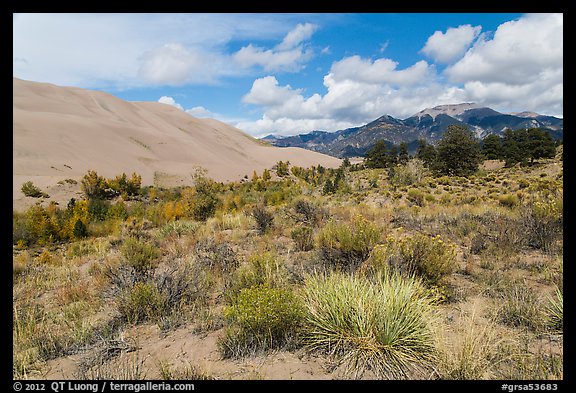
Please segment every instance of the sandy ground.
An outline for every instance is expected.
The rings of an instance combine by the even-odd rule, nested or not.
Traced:
[[[133,343],[137,349],[131,352],[123,353],[107,364],[108,369],[118,370],[131,362],[142,362],[141,368],[146,379],[161,379],[159,367],[162,363],[170,365],[172,371],[192,366],[200,372],[213,378],[225,380],[260,379],[285,380],[302,380],[343,379],[342,369],[332,369],[326,361],[306,354],[302,351],[297,354],[284,351],[277,351],[267,355],[252,356],[241,359],[222,359],[218,351],[217,342],[219,336],[223,334],[223,329],[203,334],[193,333],[190,327],[182,327],[163,336],[156,325],[140,325],[126,332],[125,339]],[[77,379],[79,365],[86,361],[88,354],[81,353],[56,359],[47,362],[45,374],[37,377],[49,379]],[[371,377],[370,372],[364,377]]]
[[[58,181],[69,179],[78,180],[91,169],[108,178],[124,173],[138,172],[144,185],[172,186],[192,184],[192,175],[199,166],[205,168],[212,179],[219,181],[235,181],[251,175],[255,169],[260,175],[265,168],[271,168],[277,161],[289,161],[294,165],[305,167],[320,164],[326,167],[338,167],[341,161],[336,158],[299,148],[277,148],[264,143],[227,124],[211,119],[197,119],[172,106],[151,102],[128,102],[102,92],[27,81],[13,78],[13,199],[15,208],[36,202],[23,196],[20,190],[23,183],[30,180],[59,203],[66,202],[77,190],[72,187],[57,187]]]

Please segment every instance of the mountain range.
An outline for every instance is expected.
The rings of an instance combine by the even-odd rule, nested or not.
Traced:
[[[341,130],[335,132],[315,131],[306,134],[284,137],[269,135],[261,139],[275,146],[282,147],[300,147],[341,158],[345,157],[362,156],[379,140],[383,140],[390,144],[398,145],[403,142],[407,143],[409,152],[414,153],[417,148],[419,138],[433,144],[440,140],[447,127],[451,125],[460,125],[472,130],[479,139],[491,134],[502,135],[505,129],[538,128],[545,129],[556,139],[563,139],[563,119],[530,112],[525,112],[506,114],[472,103],[460,103],[462,104],[442,105],[425,109],[403,120],[385,115],[363,126]]]

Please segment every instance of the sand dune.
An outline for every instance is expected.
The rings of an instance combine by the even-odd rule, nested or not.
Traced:
[[[292,164],[305,167],[320,164],[331,168],[340,165],[339,159],[299,148],[278,148],[267,145],[231,126],[213,119],[197,119],[172,106],[153,102],[128,102],[102,92],[27,81],[13,78],[13,201],[22,200],[21,185],[30,179],[41,188],[53,187],[58,181],[70,178],[78,180],[91,168],[107,178],[123,173],[138,172],[142,177],[143,184],[170,186],[191,183],[191,174],[199,166],[207,170],[210,177],[218,181],[236,181],[256,170],[259,174],[266,168],[271,168],[276,162],[289,160]]]

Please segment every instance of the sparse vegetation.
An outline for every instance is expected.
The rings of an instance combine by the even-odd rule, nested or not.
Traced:
[[[176,335],[201,342],[208,336],[225,363],[288,355],[304,363],[309,353],[329,366],[324,372],[332,378],[503,379],[561,379],[563,374],[563,178],[561,157],[528,159],[527,165],[474,170],[472,166],[464,173],[436,170],[441,148],[422,143],[415,159],[386,145],[385,167],[367,167],[357,163],[334,168],[315,167],[303,168],[284,163],[237,183],[216,183],[201,170],[193,174],[194,185],[167,189],[143,186],[137,174],[106,179],[91,170],[81,181],[84,195],[61,205],[42,200],[25,211],[13,211],[13,377],[41,379],[62,357],[77,353],[81,359],[71,377],[92,378],[223,378],[205,365],[181,367],[174,358],[147,359],[138,345],[125,340],[128,333],[149,329],[141,346]],[[484,144],[484,154],[495,154],[488,145]]]

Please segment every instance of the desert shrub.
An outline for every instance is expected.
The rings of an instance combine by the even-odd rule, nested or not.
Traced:
[[[160,252],[155,245],[144,240],[133,237],[128,237],[124,239],[120,252],[123,258],[124,264],[133,268],[136,273],[140,276],[147,276],[156,265],[157,263],[157,259],[160,255]]]
[[[316,226],[320,224],[324,220],[327,215],[326,211],[320,207],[316,205],[311,202],[304,199],[297,199],[293,205],[293,209],[294,213],[292,216],[296,221],[307,224],[307,225]]]
[[[289,161],[286,162],[280,161],[274,165],[273,169],[275,169],[277,176],[281,177],[285,177],[289,175],[289,165],[290,165]]]
[[[62,239],[62,217],[58,209],[45,208],[38,204],[30,207],[25,213],[14,213],[13,218],[13,244],[24,243],[28,246],[32,246],[36,244],[43,245],[54,243]]]
[[[122,319],[129,323],[134,324],[145,321],[157,319],[164,314],[166,306],[162,295],[158,289],[153,283],[147,282],[137,282],[134,286],[125,290],[120,296],[118,300],[118,310]]]
[[[416,189],[409,189],[407,193],[407,199],[414,204],[421,207],[424,205],[425,195],[425,193],[420,190]]]
[[[242,289],[262,285],[273,288],[278,288],[287,286],[289,279],[289,274],[285,265],[278,256],[270,252],[265,252],[260,254],[258,253],[251,255],[248,259],[246,264],[238,268],[234,273],[231,285],[226,292],[228,299],[234,299]]]
[[[540,302],[535,292],[527,286],[525,282],[513,280],[503,280],[495,291],[496,298],[499,299],[499,307],[496,311],[496,319],[503,324],[515,327],[525,327],[536,331],[541,329],[544,315],[542,311]]]
[[[231,247],[227,243],[217,242],[211,238],[206,238],[198,241],[194,247],[194,254],[196,262],[201,266],[222,273],[230,274],[232,272],[239,266],[237,255]]]
[[[418,279],[401,277],[398,273],[376,275],[374,282],[362,277],[333,271],[329,276],[315,275],[307,277],[303,291],[303,297],[306,308],[305,321],[303,329],[303,340],[308,349],[326,353],[338,362],[344,364],[349,373],[360,375],[366,370],[372,370],[378,378],[407,378],[413,373],[433,366],[436,359],[435,341],[433,330],[433,323],[435,311],[435,299],[424,288]]]
[[[264,234],[268,229],[272,227],[274,219],[274,217],[272,213],[268,211],[266,207],[262,205],[258,205],[252,209],[251,214],[256,221],[257,229],[259,233]]]
[[[121,201],[119,201],[114,204],[109,206],[109,207],[107,211],[107,218],[116,219],[120,219],[125,220],[129,217],[128,209],[125,203]]]
[[[88,231],[86,226],[81,219],[76,219],[73,229],[73,235],[74,239],[80,239],[84,238],[88,236]]]
[[[416,274],[424,279],[428,284],[438,284],[443,277],[453,272],[456,267],[456,259],[455,244],[443,240],[439,235],[434,237],[422,234],[416,234],[414,235],[407,235],[400,238],[389,236],[384,244],[379,246],[375,247],[366,265],[365,269],[379,270],[385,270],[389,268],[402,273],[408,276]]]
[[[308,251],[313,249],[314,245],[313,229],[309,227],[305,226],[300,226],[302,227],[298,227],[291,231],[291,236],[294,241],[296,245],[297,250],[302,251]]]
[[[225,308],[224,313],[228,326],[223,337],[219,340],[218,344],[220,351],[225,358],[242,356],[284,347],[294,347],[297,343],[298,332],[303,316],[303,306],[300,299],[287,288],[274,288],[264,285],[259,285],[242,289],[231,304]]]
[[[22,184],[21,191],[25,196],[30,197],[38,198],[43,197],[48,197],[48,195],[40,190],[37,186],[34,185],[32,181],[28,181]]]
[[[427,170],[423,162],[419,159],[412,159],[404,165],[397,165],[390,168],[388,172],[389,182],[394,186],[400,187],[401,186],[407,186],[420,183],[427,174]]]
[[[562,198],[549,197],[545,199],[535,201],[522,208],[520,217],[521,223],[524,229],[528,246],[537,249],[541,249],[547,251],[551,249],[554,244],[561,236],[563,228],[563,202]]]
[[[359,215],[355,216],[350,224],[329,221],[320,231],[317,237],[317,243],[321,253],[322,260],[330,266],[335,267],[349,269],[354,269],[361,263],[368,258],[371,251],[380,239],[383,229]]]
[[[505,194],[507,195],[502,195],[498,198],[499,204],[505,207],[512,208],[518,205],[519,204],[519,200],[517,195],[515,194]]]

